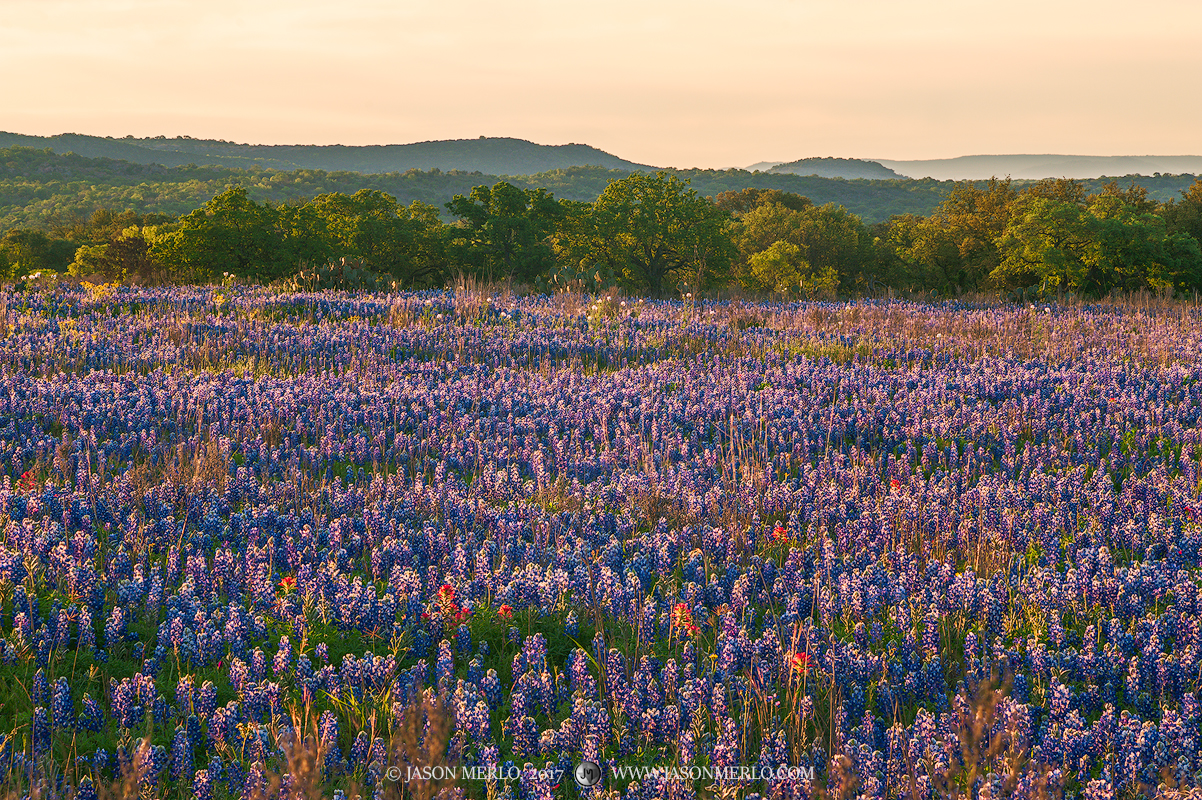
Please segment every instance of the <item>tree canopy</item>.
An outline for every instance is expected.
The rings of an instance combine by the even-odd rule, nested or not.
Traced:
[[[531,284],[554,267],[554,255],[550,241],[565,213],[563,206],[545,189],[521,189],[503,181],[491,186],[476,186],[467,198],[458,194],[445,206],[459,221],[462,234],[453,236],[450,247],[453,258],[468,271],[489,280],[507,278]]]
[[[46,230],[17,228],[0,236],[0,274],[10,279],[42,270],[146,283],[234,278],[253,282],[289,281],[324,270],[346,276],[339,264],[351,264],[357,286],[430,287],[462,272],[487,280],[505,279],[533,288],[571,287],[592,291],[616,287],[657,297],[736,285],[747,291],[802,297],[874,294],[886,287],[951,294],[969,291],[1073,292],[1090,296],[1147,289],[1192,293],[1202,286],[1202,180],[1196,180],[1168,202],[1157,201],[1141,184],[1088,183],[1062,179],[1020,184],[1007,180],[956,183],[930,215],[904,214],[870,227],[846,207],[769,187],[746,187],[705,198],[677,173],[616,175],[594,169],[592,179],[609,181],[594,202],[557,198],[549,188],[528,188],[507,180],[477,185],[443,204],[449,225],[436,207],[416,199],[407,205],[380,188],[325,192],[280,203],[256,200],[254,187],[229,184],[182,217],[105,208],[64,216]]]
[[[638,173],[610,183],[586,214],[579,208],[573,225],[560,242],[560,254],[579,266],[582,273],[614,275],[618,284],[631,291],[660,295],[674,292],[678,284],[699,287],[709,285],[726,273],[735,251],[726,231],[730,216],[694,191],[682,179],[663,171],[650,175]]]

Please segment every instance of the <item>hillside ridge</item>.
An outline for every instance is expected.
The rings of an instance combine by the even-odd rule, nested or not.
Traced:
[[[468,195],[473,187],[505,180],[520,188],[544,188],[560,199],[592,202],[610,182],[628,176],[633,170],[588,166],[558,168],[525,175],[503,175],[473,171],[432,169],[385,173],[365,173],[343,170],[265,168],[244,159],[239,166],[209,165],[168,166],[77,154],[59,155],[49,148],[0,147],[0,232],[19,227],[47,228],[64,219],[89,215],[100,208],[180,215],[194,210],[233,183],[245,186],[256,200],[283,203],[297,202],[330,192],[351,194],[364,189],[386,192],[404,205],[420,200],[442,211],[445,203],[458,194]],[[703,197],[750,188],[786,191],[809,197],[815,204],[840,204],[872,225],[900,214],[929,215],[955,186],[954,182],[929,179],[847,179],[764,171],[691,169],[670,171]],[[1164,201],[1178,197],[1195,179],[1191,174],[1152,177],[1128,176],[1116,179],[1124,186],[1134,182],[1147,189],[1151,200]],[[1111,179],[1084,180],[1086,192],[1094,192]],[[1016,189],[1025,181],[1015,180]]]
[[[876,161],[851,158],[819,157],[809,157],[768,167],[765,171],[776,174],[792,174],[833,178],[856,179],[901,179],[906,177]]]
[[[0,148],[18,146],[50,149],[61,155],[73,152],[81,156],[117,159],[142,164],[160,164],[170,167],[193,165],[289,170],[306,169],[359,172],[365,174],[402,173],[412,169],[477,172],[493,175],[525,175],[578,166],[600,166],[608,169],[651,170],[656,168],[626,160],[585,144],[544,145],[511,137],[483,137],[476,139],[437,140],[407,144],[371,145],[257,145],[188,137],[116,138],[69,133],[46,137],[0,132]]]
[[[179,168],[190,165],[250,169],[349,171],[372,175],[422,170],[477,172],[486,175],[526,176],[576,167],[600,167],[608,170],[653,171],[659,167],[633,162],[583,143],[548,145],[511,137],[433,140],[403,144],[369,145],[252,144],[188,137],[104,137],[70,132],[47,137],[0,131],[0,148],[19,146],[90,157]],[[1109,176],[1202,174],[1202,155],[1097,156],[1053,154],[980,154],[938,159],[905,160],[876,158],[809,157],[790,161],[760,161],[744,171],[854,180],[931,179],[942,181],[975,180],[1010,177],[1019,181],[1052,178],[1094,179]]]
[[[1138,175],[1151,178],[1158,174],[1202,174],[1202,156],[1181,155],[1177,156],[1099,156],[1052,154],[999,154],[995,155],[971,155],[942,159],[908,160],[875,159],[875,161],[903,176],[917,179],[928,178],[939,180],[986,180],[992,177],[1031,180],[1050,178],[1067,178],[1085,180],[1106,177]]]

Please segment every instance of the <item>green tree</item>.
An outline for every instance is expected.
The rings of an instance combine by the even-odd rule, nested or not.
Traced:
[[[89,278],[96,276],[106,281],[121,278],[120,273],[113,270],[113,266],[108,257],[109,244],[99,245],[82,245],[77,248],[72,262],[68,268],[68,274],[77,278]]]
[[[1083,285],[1085,291],[1099,295],[1114,288],[1130,291],[1146,288],[1172,288],[1176,291],[1188,291],[1198,287],[1202,268],[1202,260],[1196,240],[1183,233],[1169,233],[1164,219],[1148,210],[1156,206],[1137,194],[1134,203],[1128,193],[1104,192],[1090,199],[1087,208],[1095,221],[1095,228],[1099,246]]]
[[[448,275],[449,261],[447,250],[449,227],[443,223],[436,206],[414,199],[408,206],[403,208],[401,212],[406,218],[411,230],[409,241],[411,250],[407,273],[394,276],[408,288],[417,287],[421,288],[441,285]]]
[[[144,235],[142,227],[133,225],[117,234],[107,243],[95,245],[81,245],[76,251],[74,260],[67,271],[75,277],[98,279],[106,281],[130,281],[142,285],[153,285],[163,282],[166,276],[163,267],[150,253],[150,245]]]
[[[695,192],[677,177],[661,171],[651,175],[637,173],[610,183],[585,216],[574,219],[574,229],[560,244],[560,251],[571,269],[584,274],[612,274],[625,288],[654,295],[668,294],[681,282],[699,288],[726,281],[735,250],[727,230],[729,215]]]
[[[4,278],[19,277],[36,272],[65,272],[74,257],[76,246],[72,241],[53,238],[40,231],[24,229],[9,230],[0,240],[0,265],[5,269]]]
[[[244,186],[232,186],[214,197],[201,208],[182,217],[177,228],[157,241],[152,255],[172,269],[177,276],[187,281],[207,281],[227,273],[248,281],[270,281],[287,275],[295,266],[288,251],[283,245],[284,238],[278,226],[279,216],[277,210],[269,205],[255,203]]]
[[[1166,224],[1166,230],[1171,234],[1185,234],[1202,244],[1202,178],[1199,178],[1185,190],[1181,192],[1181,198],[1171,200],[1160,207],[1159,211]]]
[[[802,286],[804,272],[809,272],[809,264],[801,257],[801,248],[791,242],[777,241],[766,249],[751,255],[749,259],[749,272],[757,288],[786,295],[799,292]]]
[[[886,240],[888,249],[894,254],[900,266],[893,278],[902,286],[919,290],[935,289],[944,293],[950,292],[958,286],[963,264],[959,251],[951,231],[933,219],[912,214],[906,214],[893,217],[888,224]]]
[[[752,259],[783,241],[798,247],[799,257],[808,264],[814,275],[835,275],[836,288],[841,284],[849,289],[866,284],[874,260],[873,239],[859,218],[842,207],[832,204],[820,206],[804,205],[794,209],[777,202],[768,202],[756,206],[738,216],[733,234],[739,254],[733,272],[741,284],[750,289],[770,289],[754,274]]]
[[[323,265],[333,260],[340,254],[336,235],[331,231],[329,222],[319,205],[322,196],[310,202],[297,204],[285,204],[276,208],[275,228],[278,234],[279,260],[290,269],[302,265]]]
[[[1112,180],[1102,186],[1098,193],[1089,199],[1090,202],[1102,198],[1113,198],[1123,205],[1129,207],[1137,213],[1142,214],[1156,214],[1159,210],[1159,204],[1154,200],[1149,198],[1148,190],[1132,181],[1126,189],[1121,189],[1116,181]]]
[[[1096,219],[1077,201],[1035,192],[1025,193],[1016,201],[1010,221],[1003,235],[997,240],[1001,261],[990,277],[997,286],[1021,286],[1041,282],[1046,289],[1081,291],[1090,279],[1091,269],[1100,259],[1099,243],[1096,234]]]
[[[815,268],[802,257],[802,250],[798,245],[785,241],[777,241],[766,249],[752,254],[748,260],[749,281],[745,285],[751,288],[787,296],[821,297],[834,300],[839,284],[839,276],[835,268],[830,266]]]
[[[894,218],[890,224],[886,240],[906,266],[910,278],[918,287],[948,293],[958,289],[981,288],[1005,275],[1014,280],[1024,280],[1018,273],[996,272],[1002,258],[998,250],[997,241],[1005,231],[1011,215],[1011,208],[1017,195],[1008,179],[1003,181],[993,178],[982,188],[967,180],[958,184],[930,217],[905,215]],[[1037,188],[1039,192],[1067,191],[1069,187],[1054,184]]]
[[[1004,257],[993,278],[1001,286],[1040,282],[1045,289],[1057,288],[1099,297],[1115,289],[1126,291],[1166,288],[1184,292],[1197,287],[1202,279],[1202,257],[1196,240],[1182,232],[1170,232],[1164,219],[1148,210],[1154,207],[1138,187],[1124,191],[1112,184],[1088,199],[1069,182],[1044,181],[1022,194],[1014,205],[1009,225],[997,242]]]
[[[446,264],[444,226],[435,207],[415,200],[408,207],[400,205],[393,196],[377,190],[360,190],[353,195],[337,192],[323,194],[304,204],[280,207],[280,227],[285,233],[285,244],[294,263],[324,264],[340,258],[349,258],[361,263],[371,272],[388,276],[405,287],[434,285],[441,280]]]
[[[155,285],[163,282],[166,277],[163,265],[156,260],[151,253],[150,244],[145,235],[145,226],[139,228],[132,225],[109,243],[107,253],[108,259],[115,265],[125,280],[131,280],[142,285]]]
[[[577,201],[561,201],[564,213],[557,229],[550,240],[557,264],[547,279],[550,286],[578,291],[597,292],[618,284],[618,277],[607,258],[593,247],[597,236],[592,203]]]
[[[451,257],[475,274],[488,280],[503,277],[529,284],[549,274],[555,263],[551,239],[565,215],[564,207],[545,189],[520,189],[504,181],[491,186],[476,186],[468,197],[457,195],[445,205],[448,210],[459,219],[461,230],[452,238]]]
[[[829,274],[837,275],[836,285],[847,291],[862,291],[867,285],[874,259],[872,237],[859,217],[837,204],[829,203],[802,211],[805,221],[801,233],[801,240],[806,246],[806,256],[816,275],[826,275],[824,286],[829,286]]]
[[[754,209],[765,205],[778,204],[792,210],[801,211],[814,205],[810,199],[801,195],[776,189],[747,188],[739,191],[730,190],[719,193],[714,199],[714,205],[736,217],[740,216]]]
[[[105,245],[123,236],[131,228],[142,228],[148,225],[159,225],[172,222],[176,218],[162,214],[140,214],[132,210],[114,211],[108,208],[101,208],[92,212],[90,216],[76,215],[66,217],[52,225],[49,230],[52,235],[73,241],[81,245]]]
[[[1038,181],[1026,187],[1021,194],[1080,205],[1084,203],[1086,198],[1085,184],[1074,179],[1062,178],[1049,178]]]

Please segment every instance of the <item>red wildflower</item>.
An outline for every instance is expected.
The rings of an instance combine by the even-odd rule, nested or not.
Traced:
[[[1197,512],[1192,506],[1188,505],[1184,505],[1183,508],[1184,511],[1190,520],[1193,520],[1195,517]]]
[[[439,589],[435,599],[435,603],[439,611],[445,619],[458,623],[470,615],[470,611],[460,605],[455,599],[456,591],[454,587],[449,584],[443,584]]]
[[[507,619],[511,619],[513,615],[513,610],[511,606],[507,604],[504,604],[499,607],[498,612],[498,616]]]
[[[699,628],[694,622],[692,614],[687,604],[682,602],[675,605],[672,611],[672,623],[673,627],[683,629],[687,634],[692,635],[698,632]]]
[[[32,493],[36,487],[36,480],[31,472],[25,471],[17,482],[17,489],[18,493]]]
[[[787,529],[778,522],[773,529],[773,533],[775,540],[780,541],[786,540],[789,538]]]
[[[285,576],[280,580],[278,584],[285,594],[291,593],[296,588],[296,581],[295,577],[289,576]]]
[[[897,490],[901,487],[901,483],[898,479],[894,478],[895,479],[891,479],[890,484],[892,490]]]
[[[803,674],[807,672],[811,666],[809,657],[807,652],[794,652],[790,661],[792,669]]]

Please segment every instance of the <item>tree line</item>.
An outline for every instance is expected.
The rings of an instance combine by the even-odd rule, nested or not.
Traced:
[[[688,289],[711,291],[727,287],[778,297],[833,297],[875,294],[887,288],[954,295],[966,291],[1020,292],[1026,295],[1072,292],[1087,296],[1146,289],[1192,292],[1202,287],[1202,178],[1167,202],[1153,201],[1141,186],[1110,183],[1089,194],[1083,182],[1061,179],[1016,186],[1009,180],[957,184],[931,215],[901,214],[871,226],[839,203],[816,204],[802,195],[777,189],[746,188],[704,197],[677,174],[662,172],[611,179],[593,202],[557,198],[548,188],[524,188],[505,181],[479,185],[439,206],[416,200],[406,205],[379,189],[327,193],[283,203],[257,202],[244,185],[229,186],[198,208],[181,216],[106,210],[45,230],[13,229],[0,238],[0,275],[11,281],[41,270],[84,278],[149,283],[214,281],[230,278],[245,282],[319,286],[345,285],[352,270],[361,286],[434,287],[460,275],[519,283],[536,290],[621,288],[632,293],[666,297]]]
[[[930,217],[905,215],[893,218],[883,230],[893,281],[947,293],[963,288],[1039,291],[1066,291],[1094,297],[1116,290],[1167,289],[1189,293],[1202,287],[1202,179],[1197,180],[1177,197],[1161,204],[1149,198],[1146,189],[1133,184],[1124,189],[1112,181],[1093,194],[1087,194],[1081,182],[1064,179],[1044,180],[1018,191],[1007,181],[992,180],[983,188],[961,183]]]
[[[450,220],[443,204],[457,194],[468,195],[474,186],[505,181],[519,188],[545,188],[561,199],[593,202],[611,181],[629,176],[630,171],[593,166],[572,166],[524,176],[506,177],[459,170],[411,170],[401,173],[367,174],[316,169],[266,169],[254,166],[187,165],[170,167],[23,147],[0,148],[0,235],[13,228],[31,228],[44,231],[102,208],[181,216],[199,207],[230,185],[243,185],[257,202],[294,203],[334,191],[352,195],[361,189],[375,189],[395,197],[406,206],[416,199],[437,206],[445,222]],[[835,202],[872,224],[903,214],[930,215],[954,186],[952,181],[897,179],[847,179],[738,170],[691,169],[671,171],[705,197],[746,188],[773,189],[804,195],[818,205]],[[1131,178],[1148,190],[1151,197],[1162,202],[1175,197],[1195,179],[1185,174]],[[1108,179],[1084,180],[1087,193],[1097,192]]]

